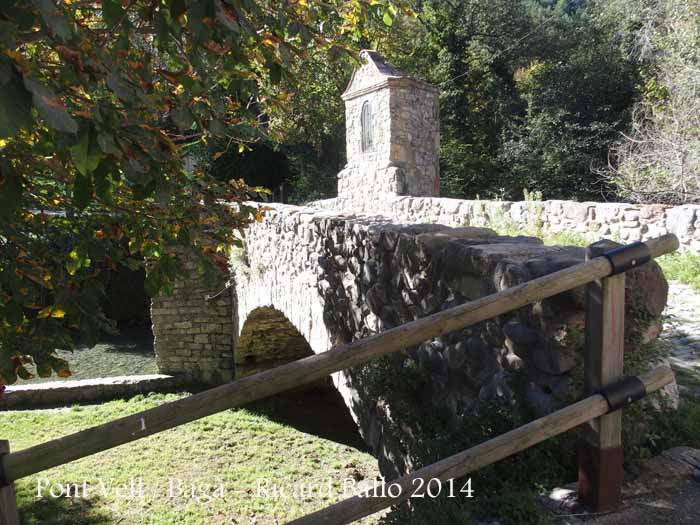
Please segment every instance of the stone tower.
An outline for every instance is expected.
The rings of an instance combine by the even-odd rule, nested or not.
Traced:
[[[338,198],[346,200],[363,200],[379,198],[385,194],[436,197],[439,193],[439,127],[438,88],[425,82],[409,78],[405,74],[386,63],[375,50],[363,50],[360,54],[363,65],[355,71],[342,97],[345,102],[346,120],[347,165],[338,175]]]

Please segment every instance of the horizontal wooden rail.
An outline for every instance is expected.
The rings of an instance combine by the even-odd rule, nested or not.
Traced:
[[[3,456],[0,467],[6,481],[11,481],[126,443],[136,440],[227,409],[240,406],[323,378],[333,373],[368,362],[373,359],[423,342],[430,339],[494,317],[607,276],[612,272],[611,263],[604,257],[598,257],[462,305],[440,312],[351,343],[337,346],[326,352],[305,358],[213,388],[200,393]],[[645,242],[653,258],[677,250],[679,243],[675,235],[666,235]]]
[[[350,523],[407,499],[415,492],[417,487],[426,487],[431,479],[437,479],[441,482],[460,478],[479,469],[515,454],[607,413],[609,409],[608,403],[602,395],[596,394],[478,445],[432,464],[400,478],[315,512],[293,521],[287,525],[341,525]],[[647,395],[674,381],[673,371],[666,366],[660,366],[640,378],[644,384]],[[395,489],[396,498],[388,495],[388,484],[400,487]]]

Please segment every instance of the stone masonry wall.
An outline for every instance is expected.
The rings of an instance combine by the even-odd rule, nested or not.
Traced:
[[[195,380],[210,383],[216,383],[233,379],[233,339],[232,294],[230,288],[225,289],[225,283],[223,278],[212,286],[207,286],[202,278],[197,278],[197,269],[194,260],[184,257],[184,263],[192,278],[177,282],[172,293],[168,295],[164,293],[152,299],[151,311],[157,367],[160,373],[187,376]],[[223,290],[214,300],[206,298]]]
[[[403,73],[386,64],[374,51],[362,51],[361,56],[366,63],[355,72],[349,85],[343,96],[346,114],[346,146],[348,162],[339,175],[338,194],[359,199],[367,195],[380,196],[386,194],[390,196],[405,195],[438,196],[439,192],[439,117],[437,88],[426,83],[406,77]],[[373,148],[368,151],[362,151],[362,109],[365,104],[370,104],[372,111],[371,133],[373,138]]]
[[[333,346],[362,338],[582,261],[583,249],[572,247],[546,247],[535,237],[503,237],[486,228],[450,228],[437,224],[397,225],[385,217],[336,213],[283,205],[272,205],[261,223],[254,223],[247,232],[244,249],[233,254],[231,263],[235,290],[234,324],[238,335],[261,308],[279,313],[305,338],[314,353],[326,352]],[[515,409],[517,398],[543,413],[576,396],[576,378],[580,373],[583,313],[582,290],[576,290],[405,350],[369,365],[332,375],[334,382],[386,476],[395,476],[419,466],[423,444],[421,423],[438,414],[456,428],[468,423],[483,403],[500,402]],[[658,317],[666,304],[666,283],[656,263],[630,273],[628,296],[628,335],[636,341],[653,339],[659,333]],[[637,345],[631,340],[627,347],[632,352]]]
[[[345,104],[346,112],[346,142],[348,165],[352,166],[367,163],[387,164],[391,158],[391,139],[390,118],[391,114],[390,97],[390,89],[384,88],[377,90],[373,90],[368,93],[346,100]],[[362,152],[362,137],[361,114],[362,108],[365,102],[370,102],[372,107],[373,121],[372,133],[374,146],[371,151]]]
[[[385,87],[346,101],[346,116],[348,163],[338,176],[338,194],[353,199],[360,199],[368,195],[393,197],[400,195],[436,196],[439,192],[439,126],[437,93],[411,81],[399,79]],[[362,105],[367,101],[371,102],[374,115],[373,123],[374,151],[361,152],[361,117]]]
[[[420,84],[405,83],[392,89],[390,102],[391,110],[390,118],[392,159],[406,171],[406,183],[401,195],[409,195],[435,197],[439,195],[439,112],[437,91]]]
[[[361,199],[349,198],[340,198],[314,202],[309,205],[319,209],[341,209],[349,212],[378,214],[402,223],[431,223],[452,226],[489,226],[497,229],[504,226],[514,226],[535,234],[563,233],[579,235],[591,242],[605,237],[624,242],[643,240],[671,232],[678,236],[682,250],[700,251],[700,205],[671,206],[652,204],[645,205],[624,203],[577,202],[556,200],[546,201],[494,201],[415,197],[373,198],[369,195]]]

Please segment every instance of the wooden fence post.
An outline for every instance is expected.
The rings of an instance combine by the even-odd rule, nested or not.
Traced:
[[[586,284],[584,379],[584,398],[623,377],[625,282],[625,274],[621,273]],[[620,409],[582,425],[579,452],[578,498],[580,502],[598,512],[612,511],[621,505],[621,490],[624,474],[621,432],[622,428],[622,414]],[[590,245],[586,252],[586,258],[591,259],[617,246],[610,241],[603,240]]]
[[[16,501],[16,495],[13,483],[4,484],[0,477],[0,525],[19,525],[19,519]],[[2,456],[9,453],[9,441],[5,440],[0,440],[0,462],[2,457]]]

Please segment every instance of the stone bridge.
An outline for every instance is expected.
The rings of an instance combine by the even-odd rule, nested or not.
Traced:
[[[547,246],[532,236],[505,237],[482,225],[519,211],[522,222],[532,224],[534,216],[553,217],[552,203],[482,203],[438,198],[437,91],[423,82],[407,79],[372,52],[365,52],[365,65],[356,72],[344,96],[347,109],[348,165],[339,175],[339,198],[302,207],[279,204],[265,205],[264,220],[245,231],[244,246],[231,253],[231,275],[212,289],[196,278],[178,284],[171,295],[154,298],[151,310],[160,372],[186,375],[208,382],[222,381],[327,350],[337,344],[352,341],[584,261],[583,248]],[[332,379],[371,450],[375,453],[386,476],[394,476],[420,465],[436,433],[458,428],[491,402],[514,409],[523,403],[541,414],[576,397],[581,373],[583,290],[574,290],[423,344],[364,366],[335,374]],[[628,273],[627,314],[627,346],[630,351],[659,335],[659,318],[666,304],[667,284],[658,266],[654,263]],[[665,207],[642,215],[629,205],[619,204],[620,219],[629,227],[636,219],[638,237],[669,231]],[[567,212],[577,227],[594,221],[596,205],[573,203]],[[683,223],[689,242],[694,242],[694,208],[692,220]],[[650,219],[646,229],[639,225],[643,215]]]

